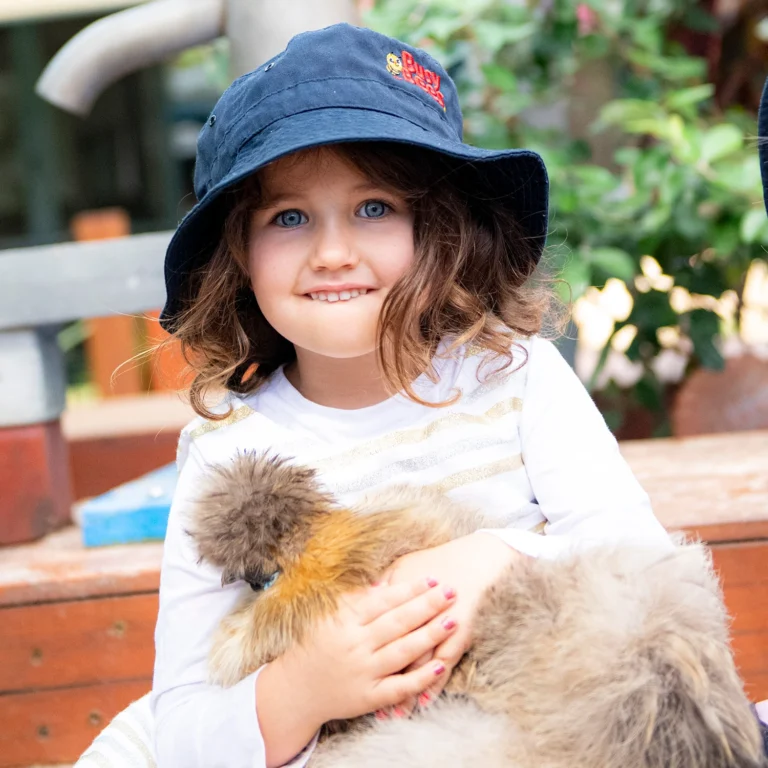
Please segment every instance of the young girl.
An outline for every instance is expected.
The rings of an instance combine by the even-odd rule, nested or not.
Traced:
[[[341,25],[298,36],[271,62],[235,82],[221,99],[200,136],[195,181],[199,202],[176,232],[166,258],[167,302],[161,322],[182,341],[198,369],[190,397],[200,417],[183,430],[178,451],[179,482],[168,526],[161,582],[153,698],[159,768],[246,768],[305,764],[322,723],[376,711],[380,717],[405,715],[437,694],[469,643],[474,607],[485,589],[515,557],[557,557],[568,548],[622,539],[664,547],[671,545],[596,408],[570,368],[540,333],[548,299],[546,284],[534,279],[547,227],[547,176],[539,156],[522,150],[485,151],[462,144],[462,120],[454,85],[438,63],[425,53],[368,30]],[[365,493],[397,482],[435,487],[504,520],[506,528],[481,532],[399,560],[380,585],[348,597],[335,616],[316,627],[311,640],[226,690],[207,685],[207,656],[213,631],[251,587],[241,582],[222,586],[221,574],[201,563],[187,532],[187,514],[208,466],[226,462],[242,451],[270,452],[316,468],[323,483],[346,505]],[[203,394],[217,385],[228,391],[223,405],[209,409]]]

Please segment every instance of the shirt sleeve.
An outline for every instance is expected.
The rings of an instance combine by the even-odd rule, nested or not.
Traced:
[[[641,546],[672,547],[671,539],[653,513],[649,499],[620,453],[618,444],[582,383],[551,342],[536,337],[529,346],[528,369],[520,425],[523,462],[537,503],[547,521],[544,536],[528,531],[510,528],[482,531],[499,536],[517,550],[535,557],[555,558],[569,551],[597,544],[625,542]]]
[[[260,669],[232,687],[226,688],[207,684],[207,661],[213,634],[221,620],[236,606],[246,588],[241,583],[222,587],[220,571],[199,562],[193,542],[186,532],[185,516],[206,465],[193,445],[180,450],[180,474],[170,513],[161,571],[158,619],[155,634],[156,656],[151,701],[155,722],[155,749],[158,768],[262,768],[266,765],[264,744],[260,733],[256,709],[256,690]],[[298,768],[308,762],[314,741],[288,765]]]

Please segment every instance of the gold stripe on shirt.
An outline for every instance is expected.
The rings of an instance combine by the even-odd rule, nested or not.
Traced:
[[[522,410],[522,398],[512,397],[496,404],[483,414],[451,413],[441,417],[422,427],[392,432],[342,453],[313,463],[314,467],[320,471],[330,469],[336,464],[341,464],[354,460],[358,460],[379,454],[383,451],[397,446],[414,444],[424,441],[437,432],[460,425],[475,424],[485,424],[512,412]]]
[[[143,759],[143,764],[150,768],[156,768],[156,763],[148,746],[132,726],[125,722],[118,719],[113,721],[110,727],[115,729],[121,732],[141,754]]]
[[[384,482],[394,480],[406,473],[412,473],[433,467],[460,454],[466,454],[484,450],[494,447],[504,445],[508,440],[504,435],[496,434],[491,436],[486,435],[474,441],[458,441],[444,449],[421,454],[394,462],[366,475],[362,475],[347,483],[335,486],[336,493],[346,493],[367,490]]]
[[[243,405],[232,411],[226,418],[219,420],[208,420],[190,432],[190,438],[195,439],[211,432],[238,422],[243,420],[255,412],[249,405]]]
[[[441,493],[445,493],[454,489],[492,477],[496,475],[517,470],[523,466],[522,454],[517,454],[491,463],[452,474],[437,483],[433,484],[429,487]]]
[[[85,764],[88,760],[92,761],[100,768],[113,768],[113,763],[105,756],[100,752],[93,750],[81,756],[77,764]]]

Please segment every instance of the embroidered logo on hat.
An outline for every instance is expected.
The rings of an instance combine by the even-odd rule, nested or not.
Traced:
[[[444,111],[446,109],[444,97],[440,89],[441,76],[424,67],[416,61],[412,54],[404,50],[399,58],[394,52],[386,55],[387,69],[396,79],[403,80],[417,86],[437,101]]]

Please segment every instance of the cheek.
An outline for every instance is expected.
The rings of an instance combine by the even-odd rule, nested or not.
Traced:
[[[374,244],[373,250],[376,254],[377,271],[384,284],[391,286],[411,268],[415,257],[413,227],[411,222],[405,222],[388,232]]]
[[[269,237],[257,237],[251,239],[249,246],[248,267],[251,285],[260,304],[284,289],[288,282],[289,272],[284,254],[271,242]]]

